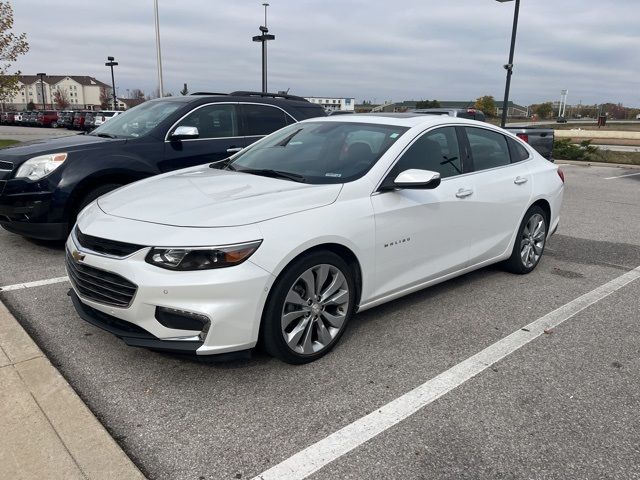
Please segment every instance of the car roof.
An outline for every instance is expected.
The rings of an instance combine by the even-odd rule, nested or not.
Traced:
[[[448,116],[432,115],[427,115],[416,113],[406,112],[408,113],[377,113],[373,114],[369,113],[309,118],[306,122],[322,121],[323,122],[339,122],[362,123],[399,126],[404,126],[410,128],[418,126],[426,126],[455,123],[468,124],[482,123],[471,120]]]

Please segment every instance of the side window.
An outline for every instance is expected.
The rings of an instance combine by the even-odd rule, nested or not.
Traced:
[[[517,141],[512,138],[508,138],[508,140],[511,156],[511,162],[514,163],[522,161],[527,160],[530,156],[529,152]]]
[[[247,104],[242,106],[246,129],[245,136],[258,136],[267,135],[282,128],[288,124],[288,116],[280,109],[275,107],[264,105],[257,105]]]
[[[474,170],[477,171],[508,165],[511,163],[509,151],[506,137],[499,133],[489,130],[478,128],[465,127],[473,158]]]
[[[185,117],[174,127],[174,131],[179,126],[189,126],[198,128],[200,139],[206,139],[238,136],[238,125],[236,111],[236,106],[229,104],[214,104],[198,108]]]
[[[440,173],[441,178],[445,178],[461,174],[463,170],[455,128],[451,127],[443,127],[427,133],[423,135],[415,141],[403,155],[393,169],[392,174],[394,177],[403,171],[410,169],[418,169],[434,171]]]

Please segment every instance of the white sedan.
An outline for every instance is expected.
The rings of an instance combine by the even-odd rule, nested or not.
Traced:
[[[563,172],[515,136],[485,123],[440,116],[408,115],[339,116],[309,120],[283,128],[226,160],[153,177],[119,189],[98,199],[82,211],[67,244],[67,268],[73,288],[72,299],[80,317],[119,336],[130,345],[207,355],[246,351],[261,343],[268,353],[294,365],[316,360],[335,346],[356,311],[361,311],[498,261],[511,273],[530,273],[540,261],[547,239],[558,227],[564,184]]]

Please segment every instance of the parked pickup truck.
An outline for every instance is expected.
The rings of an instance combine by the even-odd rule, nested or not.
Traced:
[[[548,160],[553,161],[552,157],[554,142],[554,130],[547,128],[526,126],[528,127],[505,127],[506,130],[514,134],[530,145],[539,153]]]

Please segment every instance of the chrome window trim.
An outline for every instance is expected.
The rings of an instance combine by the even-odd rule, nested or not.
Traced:
[[[385,172],[379,180],[371,194],[372,195],[376,195],[383,192],[379,192],[380,186],[391,170],[410,147],[420,138],[424,135],[436,129],[447,127],[464,127],[479,128],[491,131],[504,136],[504,133],[496,130],[492,128],[488,128],[484,126],[469,125],[465,123],[453,123],[451,124],[443,124],[432,126],[418,134],[396,157],[389,168]],[[530,156],[528,159],[513,163],[487,169],[468,172],[440,179],[442,183],[451,179],[456,179],[486,172],[494,171],[500,169],[511,167],[515,165],[521,165],[534,159],[533,153],[528,149]],[[522,142],[519,138],[518,140]]]

